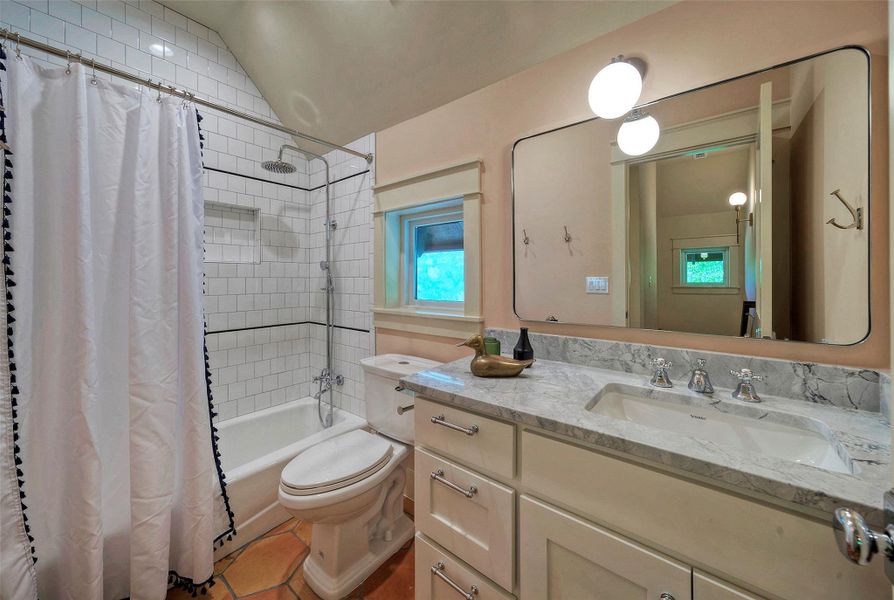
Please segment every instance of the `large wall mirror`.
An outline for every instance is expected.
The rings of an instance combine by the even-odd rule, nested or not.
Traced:
[[[862,341],[869,333],[869,56],[862,48],[843,48],[663,99],[642,107],[660,123],[660,139],[650,151],[636,157],[624,153],[615,142],[623,120],[593,119],[519,140],[513,148],[515,311],[522,320],[617,326],[846,345]]]

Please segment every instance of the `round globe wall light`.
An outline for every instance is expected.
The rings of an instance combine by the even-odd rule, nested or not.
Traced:
[[[743,206],[747,201],[747,195],[743,192],[735,192],[730,195],[728,200],[730,205],[736,207]]]
[[[622,116],[631,110],[639,99],[643,85],[643,75],[645,63],[636,59],[626,59],[622,56],[618,56],[596,74],[590,84],[588,92],[588,101],[591,109],[598,117],[606,119],[614,119]]]
[[[660,128],[658,122],[649,114],[634,109],[618,130],[617,142],[620,149],[626,154],[632,156],[639,156],[651,150],[656,144],[660,135]]]

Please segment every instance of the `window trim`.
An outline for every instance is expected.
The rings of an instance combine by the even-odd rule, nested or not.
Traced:
[[[708,288],[730,288],[731,264],[731,248],[728,246],[714,246],[712,247],[701,247],[683,248],[680,252],[680,274],[679,287],[703,289]],[[723,280],[720,284],[714,283],[690,283],[687,279],[688,272],[687,265],[687,257],[692,254],[701,253],[711,253],[713,252],[721,252],[723,256]]]
[[[374,301],[372,310],[375,328],[446,337],[453,339],[465,338],[482,332],[483,326],[481,288],[481,175],[484,165],[476,158],[375,186],[374,225]],[[451,310],[435,307],[402,305],[400,285],[400,247],[401,235],[399,214],[430,210],[447,202],[455,202],[463,214],[464,274],[464,301],[462,310]]]
[[[673,273],[672,286],[671,290],[673,294],[741,294],[741,278],[744,267],[741,247],[734,234],[720,234],[698,237],[691,237],[671,238],[673,257],[672,263]],[[702,250],[727,247],[729,251],[727,264],[729,269],[726,286],[709,285],[685,285],[683,281],[684,253],[696,249]]]
[[[464,310],[465,298],[461,301],[428,301],[415,298],[415,283],[416,269],[412,264],[415,258],[415,232],[418,227],[441,223],[464,222],[462,206],[457,201],[451,201],[444,206],[423,212],[401,214],[400,219],[401,236],[400,269],[401,305],[405,307],[420,307],[430,309],[441,309],[459,313]]]

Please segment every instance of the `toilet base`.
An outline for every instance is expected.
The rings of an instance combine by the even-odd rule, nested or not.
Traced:
[[[414,536],[414,522],[402,513],[395,522],[392,531],[392,536],[390,541],[379,539],[373,540],[369,545],[369,551],[352,565],[352,567],[336,579],[327,574],[320,565],[312,544],[311,551],[304,564],[304,580],[322,600],[339,600],[343,598],[358,586],[389,558],[393,555]]]

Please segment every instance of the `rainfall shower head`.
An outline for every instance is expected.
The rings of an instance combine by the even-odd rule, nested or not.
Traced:
[[[292,164],[279,159],[275,160],[261,162],[261,168],[267,171],[280,174],[288,174],[295,173],[298,169]]]
[[[283,160],[283,150],[288,149],[300,154],[309,161],[315,159],[320,159],[326,162],[325,158],[319,155],[292,145],[282,145],[280,149],[276,160],[266,161],[261,163],[262,168],[270,172],[281,174],[289,174],[294,173],[298,170],[296,166]]]

